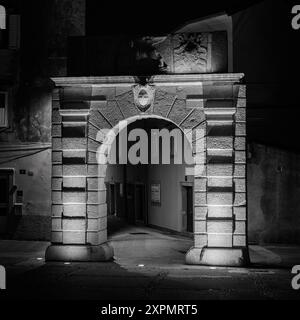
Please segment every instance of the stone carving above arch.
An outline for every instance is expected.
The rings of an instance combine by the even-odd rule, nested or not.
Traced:
[[[179,73],[183,71],[188,72],[197,72],[201,73],[206,72],[207,68],[208,58],[208,39],[209,35],[206,33],[191,33],[189,34],[177,34],[173,36],[174,54],[174,68],[176,73]]]
[[[141,112],[146,112],[153,105],[155,92],[155,87],[153,86],[147,85],[143,86],[141,85],[137,85],[133,87],[134,99],[134,101],[136,105]]]

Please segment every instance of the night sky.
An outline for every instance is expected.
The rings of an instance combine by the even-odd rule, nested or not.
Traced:
[[[205,1],[201,0],[169,1],[117,1],[119,2],[111,1],[87,0],[87,34],[91,35],[124,34],[151,34],[149,35],[169,33],[188,21],[190,21],[213,14],[221,12],[226,12],[230,14],[243,9],[250,5],[260,2],[261,0],[237,0],[219,1],[213,0]]]

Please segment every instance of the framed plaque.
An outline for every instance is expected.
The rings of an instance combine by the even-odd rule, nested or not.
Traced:
[[[161,205],[161,184],[159,183],[151,183],[151,191],[150,189],[151,195],[151,204],[156,205]]]

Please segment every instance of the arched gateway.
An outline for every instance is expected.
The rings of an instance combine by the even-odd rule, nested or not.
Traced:
[[[193,140],[194,164],[194,246],[186,253],[186,263],[191,264],[226,265],[239,266],[248,262],[246,198],[246,103],[245,86],[240,84],[243,74],[199,74],[197,75],[167,75],[153,76],[146,85],[138,84],[136,78],[124,76],[100,77],[54,78],[55,86],[53,94],[52,129],[53,143],[52,160],[52,243],[46,253],[46,260],[65,261],[105,261],[113,258],[113,249],[107,242],[107,215],[105,179],[106,165],[98,165],[97,156],[105,143],[105,132],[117,126],[120,121],[153,117],[162,118],[172,122],[183,130],[200,128],[204,130],[202,154],[197,154],[195,139]]]

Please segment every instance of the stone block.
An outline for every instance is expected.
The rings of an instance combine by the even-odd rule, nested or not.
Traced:
[[[63,153],[63,160],[65,161],[71,158],[76,159],[83,159],[83,161],[85,161],[86,155],[86,150],[83,150],[77,149],[75,150],[64,150]]]
[[[210,234],[232,234],[233,232],[233,221],[223,220],[225,221],[213,220],[208,220],[207,223],[207,232]]]
[[[98,187],[100,186],[101,187],[105,186],[104,182],[104,178],[99,178],[95,177],[97,178],[88,178],[87,181],[88,186],[88,190],[96,190],[100,189],[100,190],[102,189]]]
[[[233,238],[232,234],[208,234],[208,247],[232,247],[233,245]]]
[[[99,169],[101,169],[97,167],[104,166],[106,165],[88,165],[88,176],[93,176],[97,177],[99,172]]]
[[[236,192],[234,196],[234,206],[245,206],[246,204],[246,193],[238,193]]]
[[[232,205],[233,201],[233,193],[231,192],[208,192],[207,195],[207,201],[208,205]]]
[[[124,119],[124,117],[119,108],[116,102],[117,101],[108,101],[105,107],[101,105],[99,106],[99,110],[101,113],[109,123],[113,126],[117,125],[120,121]]]
[[[246,192],[246,182],[245,178],[240,178],[242,179],[234,179],[235,191],[236,192]]]
[[[246,120],[246,110],[245,108],[241,108],[239,107],[236,112],[235,117],[236,122],[245,122]]]
[[[206,206],[195,206],[194,209],[194,214],[195,220],[203,220],[207,218],[207,214],[208,210]]]
[[[67,231],[83,231],[83,233],[86,229],[86,221],[84,218],[74,219],[70,219],[66,218],[62,220],[62,225],[64,232]]]
[[[197,233],[205,233],[206,231],[206,221],[196,221],[198,220],[194,221],[194,232]]]
[[[51,186],[52,190],[62,190],[62,178],[52,178],[52,184]]]
[[[62,165],[52,165],[52,176],[55,177],[61,177],[62,175]]]
[[[60,114],[59,110],[52,110],[52,123],[60,123],[62,122],[62,118]]]
[[[88,231],[87,234],[87,243],[93,245],[99,245],[100,243],[99,234],[98,230],[97,232],[92,231]]]
[[[56,204],[61,204],[62,202],[62,195],[61,191],[52,191],[52,202]]]
[[[86,242],[86,233],[83,231],[63,231],[63,244],[85,244]]]
[[[62,219],[59,217],[52,217],[51,222],[51,230],[54,231],[61,231],[62,229]]]
[[[229,164],[208,164],[207,167],[207,176],[210,177],[231,177],[233,174],[233,165]]]
[[[203,90],[205,98],[216,99],[232,99],[232,98],[237,96],[238,92],[238,86],[237,86],[230,84],[211,84],[207,85],[203,85]]]
[[[207,245],[207,234],[195,234],[194,237],[194,243],[195,247],[203,247]]]
[[[61,165],[62,161],[62,152],[60,151],[52,151],[52,162],[55,163],[60,163]]]
[[[63,202],[66,203],[86,203],[86,192],[68,192],[64,191],[63,194]]]
[[[86,215],[86,204],[64,204],[63,209],[63,216],[66,217],[85,217]]]
[[[233,147],[233,138],[231,137],[220,137],[208,136],[207,139],[207,149],[232,149]]]
[[[87,159],[88,164],[94,164],[94,165],[98,163],[97,160],[96,154],[97,154],[95,150],[95,152],[93,151],[89,151],[88,154],[88,161]]]
[[[207,152],[207,157],[219,157],[232,158],[233,152],[233,150],[231,149],[208,149]]]
[[[234,207],[233,209],[234,211],[235,219],[238,220],[245,221],[246,219],[246,207]]]
[[[87,138],[62,138],[62,145],[64,150],[73,149],[86,149],[87,147]]]
[[[234,143],[234,149],[238,151],[242,151],[246,150],[246,138],[244,137],[236,137]]]
[[[199,109],[203,109],[204,107],[204,99],[197,96],[193,96],[189,95],[186,100],[186,108],[189,109],[195,109],[193,108]]]
[[[239,86],[238,97],[241,98],[246,98],[246,85],[239,85],[238,88]]]
[[[61,217],[62,215],[63,210],[63,206],[62,205],[58,205],[52,204],[51,211],[52,216],[57,217]]]
[[[102,129],[111,129],[112,127],[112,126],[108,120],[103,116],[99,110],[91,110],[90,113],[90,121],[98,127]]]
[[[207,172],[206,167],[204,164],[197,164],[193,167],[195,168],[189,168],[188,173],[193,173],[189,175],[193,175],[198,178],[205,177],[206,177]]]
[[[237,108],[246,108],[246,102],[247,102],[245,98],[239,98],[237,102]]]
[[[99,100],[101,99],[91,101],[90,106],[91,110],[97,110],[105,108],[107,104],[106,97],[103,96],[103,100]]]
[[[106,191],[89,191],[87,192],[88,200],[88,204],[102,204],[106,203]]]
[[[62,233],[61,231],[52,231],[51,234],[51,242],[55,244],[56,243],[62,243],[63,240]]]
[[[52,140],[52,150],[61,150],[62,148],[62,140],[61,138],[53,137]]]
[[[234,167],[234,177],[237,178],[245,178],[246,176],[246,165],[242,164],[235,164]]]
[[[63,175],[66,176],[85,176],[87,172],[87,166],[85,165],[63,165]]]
[[[244,151],[235,151],[235,163],[246,163],[246,152]]]
[[[62,130],[61,129],[61,124],[52,124],[52,137],[61,137]]]
[[[208,187],[222,187],[231,188],[233,185],[233,181],[232,177],[220,177],[216,176],[218,177],[209,177],[207,181],[208,181],[207,183]]]
[[[246,236],[240,235],[234,235],[233,238],[233,246],[238,247],[245,247],[246,245]]]
[[[64,177],[63,180],[63,187],[66,188],[78,188],[85,189],[86,187],[86,178],[84,177]]]
[[[203,206],[207,204],[206,195],[206,193],[204,192],[195,192],[194,195],[194,202],[195,206]]]
[[[208,218],[217,218],[215,219],[222,218],[233,218],[233,208],[230,206],[209,206],[208,209]]]
[[[244,221],[236,221],[235,224],[234,234],[238,234],[242,235],[240,234],[245,235],[246,233],[246,222]]]
[[[88,150],[92,152],[97,152],[101,146],[101,143],[98,141],[94,140],[90,138],[88,138]]]
[[[87,232],[87,239],[88,243],[92,244],[93,245],[99,245],[105,243],[107,241],[107,237],[106,230],[102,230],[104,231],[96,232]]]
[[[246,123],[244,122],[242,123],[236,123],[235,131],[235,135],[238,136],[246,136]]]
[[[195,177],[194,180],[194,191],[204,191],[204,192],[206,191],[207,179],[205,178],[199,178]]]

